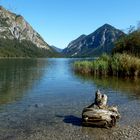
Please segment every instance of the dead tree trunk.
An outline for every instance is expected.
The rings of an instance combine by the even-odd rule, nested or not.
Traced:
[[[95,99],[94,103],[87,107],[83,109],[82,115],[83,125],[90,126],[107,127],[111,127],[116,125],[116,120],[120,118],[120,115],[116,106],[107,106],[107,95],[103,94],[98,90],[96,93]]]

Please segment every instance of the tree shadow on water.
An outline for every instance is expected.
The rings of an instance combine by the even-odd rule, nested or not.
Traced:
[[[59,117],[63,117],[64,118],[63,121],[65,123],[71,124],[77,126],[82,126],[82,119],[78,117],[72,115],[68,115],[66,116],[56,116]]]

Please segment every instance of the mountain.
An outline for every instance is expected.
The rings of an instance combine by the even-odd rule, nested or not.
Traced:
[[[63,49],[61,49],[57,47],[52,45],[51,48],[53,48],[56,52],[61,53]]]
[[[16,15],[16,14],[11,12],[0,6],[0,57],[49,57],[53,56],[57,54],[56,51],[51,48],[43,39],[31,26],[28,22],[26,22],[24,18],[20,15]]]
[[[108,24],[105,24],[92,33],[88,35],[82,35],[68,44],[68,45],[63,51],[64,54],[70,57],[80,57],[95,56],[102,55],[100,54],[107,52],[105,53],[110,53],[114,47],[114,45],[113,43],[122,36],[125,34],[123,32]]]

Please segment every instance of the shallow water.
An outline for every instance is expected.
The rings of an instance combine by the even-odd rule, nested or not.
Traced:
[[[65,139],[85,139],[98,138],[98,139],[103,137],[107,138],[109,131],[100,129],[90,128],[83,128],[81,125],[81,113],[83,108],[93,102],[95,90],[100,89],[104,93],[106,93],[109,97],[109,103],[110,105],[114,104],[119,106],[119,109],[122,117],[118,124],[118,127],[122,127],[126,125],[130,125],[138,121],[140,116],[140,79],[122,79],[113,77],[109,78],[103,78],[87,76],[82,76],[74,73],[72,69],[72,63],[78,59],[1,59],[0,62],[0,139],[30,139]],[[80,137],[82,134],[82,138]]]

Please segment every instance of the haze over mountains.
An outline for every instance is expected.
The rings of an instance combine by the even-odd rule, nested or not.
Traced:
[[[114,47],[114,45],[113,43],[122,36],[125,34],[120,30],[119,30],[112,26],[108,24],[105,24],[92,33],[88,35],[82,35],[76,39],[69,43],[69,44],[63,51],[64,54],[70,57],[80,57],[93,56],[97,56],[102,54],[103,53],[110,53]]]

